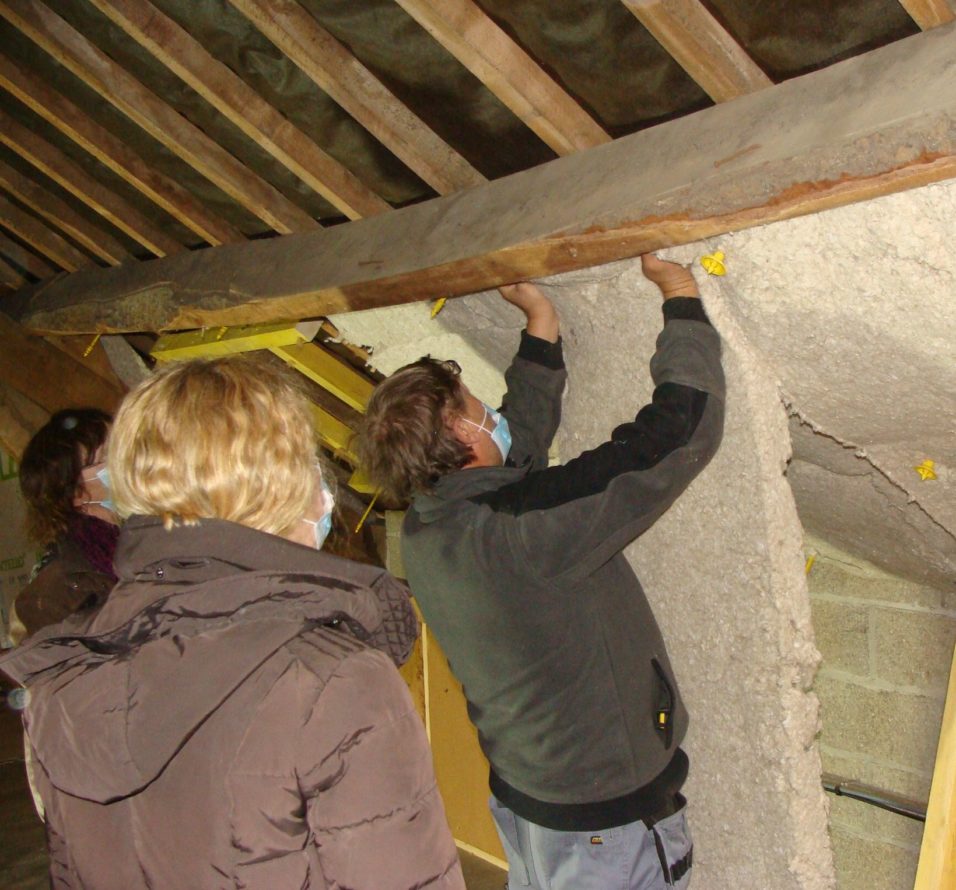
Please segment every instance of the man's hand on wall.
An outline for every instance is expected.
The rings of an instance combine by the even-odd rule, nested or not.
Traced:
[[[660,259],[652,253],[641,255],[642,271],[646,278],[658,286],[665,300],[674,297],[699,297],[699,291],[692,273],[689,269],[678,264]]]

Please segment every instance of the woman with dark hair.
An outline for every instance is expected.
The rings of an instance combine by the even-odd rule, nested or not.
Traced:
[[[28,443],[20,465],[20,485],[27,507],[27,530],[32,541],[46,548],[30,582],[19,594],[14,604],[15,618],[30,635],[43,627],[60,621],[76,611],[100,605],[116,581],[112,563],[119,532],[105,486],[105,447],[111,423],[111,415],[91,407],[56,412]]]

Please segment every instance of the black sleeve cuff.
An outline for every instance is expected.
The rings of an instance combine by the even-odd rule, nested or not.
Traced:
[[[539,364],[552,370],[562,370],[564,366],[562,340],[560,336],[556,344],[530,334],[526,330],[523,330],[517,356],[532,362]]]
[[[674,297],[663,301],[663,313],[665,322],[672,320],[689,320],[698,321],[710,324],[701,299],[696,297]]]

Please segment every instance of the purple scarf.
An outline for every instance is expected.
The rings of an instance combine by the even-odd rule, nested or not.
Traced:
[[[120,532],[119,527],[93,516],[76,513],[71,518],[66,537],[77,545],[95,570],[109,577],[115,584],[117,577],[113,568],[113,557]]]

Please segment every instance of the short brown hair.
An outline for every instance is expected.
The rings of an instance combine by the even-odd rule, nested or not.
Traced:
[[[448,425],[451,415],[465,410],[463,389],[456,364],[425,357],[398,370],[375,387],[358,430],[354,444],[362,469],[386,494],[403,501],[420,492],[430,490],[442,476],[461,468],[473,457],[471,449],[456,438]]]
[[[24,450],[19,471],[20,488],[27,506],[27,529],[30,537],[36,544],[48,544],[67,531],[72,517],[78,513],[74,502],[83,485],[81,475],[84,468],[92,464],[98,451],[107,439],[111,421],[110,415],[96,408],[78,408],[58,411],[33,437]]]
[[[305,515],[318,482],[316,437],[308,404],[291,371],[255,356],[235,355],[170,363],[127,395],[116,416],[109,451],[110,487],[120,516],[135,514],[161,516],[168,527],[176,521],[190,523],[203,518],[221,518],[274,534],[283,534]]]

